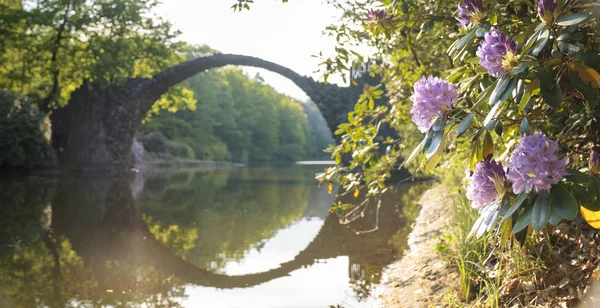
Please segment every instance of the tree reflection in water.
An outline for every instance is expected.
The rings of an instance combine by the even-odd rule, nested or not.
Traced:
[[[0,307],[60,307],[94,305],[127,306],[138,304],[150,307],[177,307],[185,298],[186,285],[213,286],[219,288],[251,287],[286,275],[319,260],[345,256],[349,258],[349,279],[357,299],[364,299],[370,296],[372,285],[379,282],[382,268],[398,257],[405,248],[410,225],[418,212],[415,203],[426,185],[398,186],[384,197],[378,231],[357,236],[354,229],[372,229],[375,217],[372,211],[348,226],[339,224],[337,216],[327,212],[334,200],[324,189],[317,188],[312,177],[316,169],[297,167],[293,170],[265,168],[170,173],[166,172],[146,173],[142,181],[129,177],[111,177],[96,175],[65,176],[60,178],[25,178],[0,180],[0,229]],[[278,231],[306,216],[319,217],[325,221],[315,239],[293,259],[265,272],[238,276],[223,275],[226,263],[242,259],[251,248],[258,250]],[[342,200],[346,202],[356,202],[360,200]]]

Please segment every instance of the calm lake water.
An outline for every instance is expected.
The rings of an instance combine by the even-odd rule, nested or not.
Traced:
[[[407,235],[419,209],[415,203],[429,184],[397,185],[384,195],[379,209],[375,200],[350,214],[356,219],[347,224],[340,224],[341,212],[330,212],[333,203],[359,204],[363,199],[350,196],[338,198],[328,193],[326,187],[318,187],[313,175],[325,166],[296,165],[283,168],[252,168],[201,170],[161,170],[141,173],[127,178],[115,178],[94,174],[73,176],[0,178],[0,307],[330,307],[369,307],[373,304],[372,291],[386,265],[399,258],[407,245]]]

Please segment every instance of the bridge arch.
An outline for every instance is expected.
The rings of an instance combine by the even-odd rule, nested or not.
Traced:
[[[231,65],[258,67],[277,73],[289,79],[304,91],[318,107],[331,131],[335,131],[338,125],[346,120],[346,115],[353,107],[356,100],[352,88],[317,82],[309,77],[303,76],[286,67],[259,58],[241,55],[227,54],[216,54],[187,61],[168,68],[156,74],[151,78],[132,78],[122,85],[103,88],[96,84],[85,83],[73,93],[69,104],[64,108],[57,110],[51,115],[54,144],[58,151],[59,162],[62,166],[81,171],[90,170],[107,169],[119,171],[128,170],[136,165],[131,149],[135,132],[156,100],[170,88],[195,75],[210,69]]]

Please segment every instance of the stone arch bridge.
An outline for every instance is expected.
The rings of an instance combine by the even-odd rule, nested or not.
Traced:
[[[51,116],[53,127],[53,144],[58,151],[59,165],[76,171],[97,170],[128,170],[136,165],[131,149],[135,132],[156,100],[173,86],[197,74],[210,69],[231,65],[258,67],[277,73],[289,79],[304,91],[318,107],[331,130],[335,131],[338,125],[346,120],[346,115],[353,107],[362,90],[360,86],[354,87],[340,87],[336,85],[322,83],[301,75],[283,66],[254,57],[230,54],[217,54],[210,56],[202,57],[182,63],[166,69],[150,78],[133,78],[118,86],[101,87],[97,84],[85,83],[73,93],[69,104],[64,108],[56,110]]]

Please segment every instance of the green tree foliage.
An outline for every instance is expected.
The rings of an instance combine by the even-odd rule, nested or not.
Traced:
[[[333,140],[323,128],[325,125],[315,106],[309,107],[284,95],[278,93],[271,87],[262,83],[260,76],[251,79],[239,69],[229,68],[221,70],[212,70],[193,77],[184,82],[185,87],[194,93],[196,103],[196,110],[184,110],[174,113],[163,111],[146,120],[143,129],[144,133],[161,133],[169,139],[188,145],[197,159],[210,160],[231,160],[243,162],[252,161],[292,161],[307,158],[324,158],[320,153]],[[200,47],[191,52],[188,57],[195,57],[212,51],[206,47]],[[310,108],[310,119],[305,112],[306,108]]]
[[[159,70],[182,60],[182,56],[177,52],[182,50],[183,44],[175,39],[179,33],[173,30],[171,24],[151,12],[159,2],[154,0],[109,0],[96,1],[74,0],[39,0],[8,1],[8,5],[0,5],[0,45],[4,47],[0,51],[0,89],[12,91],[28,97],[44,110],[51,105],[61,106],[67,103],[72,92],[86,80],[106,85],[119,83],[130,77],[142,76],[146,77]],[[168,101],[181,107],[193,106],[189,96],[180,89],[175,89],[173,95],[181,99]]]
[[[0,92],[0,168],[32,167],[41,166],[49,163],[55,158],[50,143],[50,127],[48,119],[33,105],[27,101],[12,94],[4,92]]]
[[[302,217],[308,207],[310,198],[315,196],[319,190],[310,179],[315,172],[314,168],[297,167],[292,171],[285,169],[245,169],[219,170],[215,172],[179,173],[171,174],[166,179],[164,174],[148,177],[145,182],[145,189],[140,196],[138,203],[154,235],[183,258],[202,268],[222,269],[228,260],[240,260],[252,248],[259,248],[262,242],[272,237],[276,231],[283,228]]]

